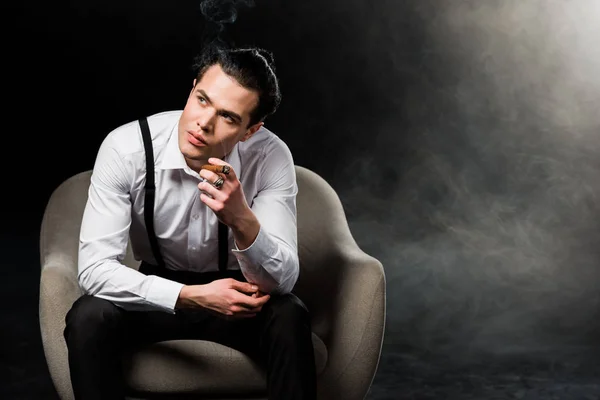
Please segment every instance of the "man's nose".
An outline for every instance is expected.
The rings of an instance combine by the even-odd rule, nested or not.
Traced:
[[[210,131],[214,123],[214,120],[216,116],[215,112],[211,110],[204,110],[198,117],[196,120],[196,123],[198,127],[205,131]]]

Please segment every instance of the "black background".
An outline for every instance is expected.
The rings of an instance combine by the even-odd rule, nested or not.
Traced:
[[[272,50],[284,97],[280,109],[266,124],[290,146],[296,163],[317,172],[336,189],[344,205],[353,234],[363,250],[383,261],[388,288],[387,325],[382,363],[371,394],[372,398],[597,398],[600,392],[598,358],[600,339],[600,116],[600,53],[598,49],[600,10],[596,2],[410,0],[405,1],[311,0],[300,1],[264,0],[238,3],[237,21],[227,25],[223,36],[235,45],[256,45]],[[8,398],[53,398],[43,358],[37,316],[39,272],[38,234],[44,208],[51,193],[65,178],[92,167],[99,144],[109,131],[140,116],[183,107],[193,81],[192,60],[211,27],[201,14],[199,1],[137,1],[27,2],[3,3],[3,33],[2,232],[2,363]]]

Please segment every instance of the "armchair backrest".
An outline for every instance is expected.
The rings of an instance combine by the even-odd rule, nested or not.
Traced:
[[[344,278],[345,270],[350,264],[347,260],[354,255],[362,254],[350,231],[341,201],[331,185],[315,172],[300,166],[296,166],[298,188],[297,205],[298,235],[298,246],[300,265],[300,275],[293,292],[299,296],[310,310],[313,320],[313,331],[323,338],[328,334],[331,321],[341,299],[336,298],[339,292],[338,287]]]

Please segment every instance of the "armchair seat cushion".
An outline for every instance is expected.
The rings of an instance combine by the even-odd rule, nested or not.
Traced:
[[[153,344],[130,355],[124,359],[126,379],[130,388],[137,393],[195,393],[209,395],[264,394],[266,390],[266,379],[264,371],[252,360],[243,353],[217,343],[198,340],[172,340]],[[322,372],[327,362],[327,349],[322,340],[313,333],[312,337],[317,371],[318,375]]]

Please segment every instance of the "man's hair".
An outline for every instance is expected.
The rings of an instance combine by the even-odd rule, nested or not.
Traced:
[[[281,93],[276,75],[272,53],[260,48],[222,48],[214,46],[210,46],[195,58],[194,69],[196,73],[196,83],[200,82],[207,69],[218,64],[226,74],[234,78],[242,87],[258,92],[258,104],[251,113],[249,126],[261,121],[276,111],[281,101]]]

